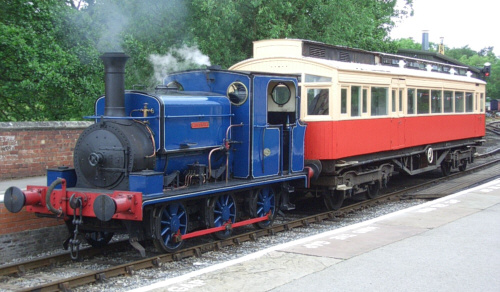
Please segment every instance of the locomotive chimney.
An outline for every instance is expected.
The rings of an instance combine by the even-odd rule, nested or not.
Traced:
[[[125,54],[120,52],[110,52],[104,53],[101,57],[105,67],[105,105],[104,116],[121,117],[125,116],[125,66],[126,62],[129,57]]]

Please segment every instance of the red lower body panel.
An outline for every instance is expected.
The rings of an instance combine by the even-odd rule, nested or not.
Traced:
[[[305,159],[316,159],[322,160],[339,159],[373,153],[400,149],[422,145],[465,139],[478,138],[485,135],[485,114],[471,114],[467,115],[413,116],[413,117],[391,118],[363,119],[340,121],[307,122],[307,126],[305,146]]]

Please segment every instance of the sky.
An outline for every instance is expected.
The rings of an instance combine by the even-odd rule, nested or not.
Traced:
[[[392,31],[390,35],[392,39],[407,38],[412,37],[417,43],[422,43],[422,30],[428,30],[430,42],[438,44],[441,42],[440,37],[444,37],[444,44],[450,48],[460,48],[467,45],[473,50],[478,51],[486,47],[493,46],[495,55],[500,56],[500,34],[497,32],[500,27],[500,0],[413,0],[414,16],[409,17],[400,21]],[[398,3],[403,0],[398,0]]]

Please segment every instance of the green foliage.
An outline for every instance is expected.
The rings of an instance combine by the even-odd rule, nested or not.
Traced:
[[[67,120],[74,119],[90,109],[87,100],[91,98],[88,94],[95,94],[95,88],[102,84],[95,84],[93,67],[89,65],[95,61],[91,47],[81,46],[73,39],[75,31],[71,30],[68,21],[71,16],[70,8],[62,2],[54,0],[33,1],[11,0],[4,3],[0,17],[0,57],[2,61],[0,67],[0,121],[38,120]],[[82,61],[91,61],[83,64]]]
[[[290,38],[305,39],[369,50],[395,52],[398,47],[417,49],[421,46],[409,40],[390,41],[388,35],[394,24],[392,19],[403,18],[412,15],[412,0],[404,0],[405,6],[399,10],[395,9],[396,0],[190,0],[29,0],[4,0],[0,16],[0,121],[41,120],[73,120],[92,113],[95,99],[104,92],[103,67],[98,57],[105,51],[123,51],[131,57],[127,64],[126,87],[131,88],[138,83],[151,88],[158,82],[154,77],[155,66],[151,63],[151,54],[166,56],[165,60],[173,60],[170,68],[185,69],[189,66],[201,66],[186,53],[202,53],[210,57],[210,62],[226,68],[237,62],[252,56],[253,41],[276,38]],[[447,49],[447,54],[465,63],[479,65],[488,60],[492,64],[492,75],[488,89],[489,93],[498,94],[500,89],[494,85],[499,83],[500,69],[497,59],[488,48],[476,53],[466,47],[460,49]]]

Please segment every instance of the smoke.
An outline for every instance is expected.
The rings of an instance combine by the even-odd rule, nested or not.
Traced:
[[[125,29],[129,22],[128,17],[121,12],[121,9],[122,8],[111,2],[105,2],[101,9],[101,13],[105,16],[101,24],[103,27],[101,36],[97,43],[97,49],[101,52],[123,52],[122,43],[123,42],[122,33]]]
[[[153,66],[154,70],[154,77],[158,83],[162,83],[163,79],[169,72],[200,68],[203,66],[210,66],[211,64],[208,56],[204,55],[198,48],[197,46],[189,47],[184,45],[180,48],[175,49],[171,48],[168,53],[169,54],[163,55],[153,54],[149,56],[149,60]]]

